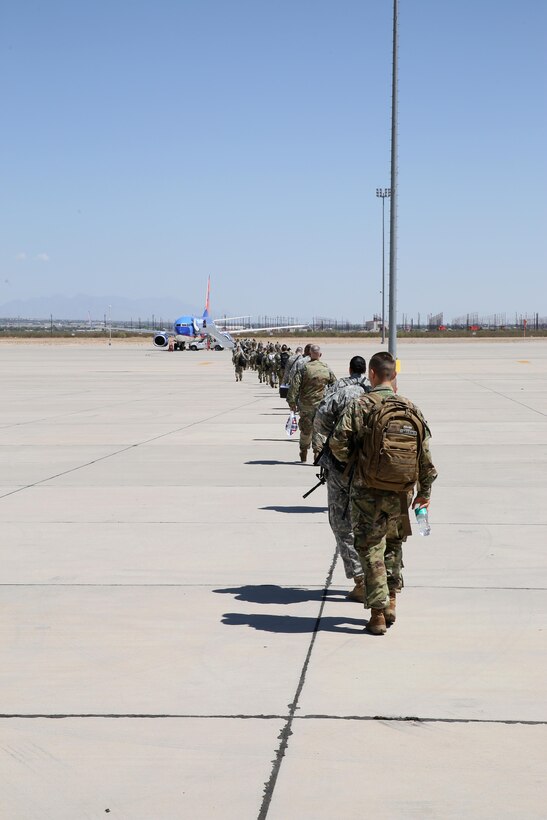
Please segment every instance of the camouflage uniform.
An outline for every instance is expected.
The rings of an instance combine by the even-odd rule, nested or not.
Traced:
[[[351,505],[355,547],[359,555],[365,576],[365,608],[384,609],[389,606],[389,591],[396,592],[402,588],[402,541],[406,539],[403,534],[400,497],[394,492],[367,487],[359,471],[359,459],[360,441],[366,420],[374,405],[367,394],[350,402],[339,421],[330,440],[330,452],[339,462],[346,463],[353,454],[357,458],[355,473],[351,489]],[[426,499],[430,497],[432,482],[438,477],[429,452],[429,431],[424,419],[427,434],[420,453],[417,493]],[[386,397],[394,392],[391,388],[385,385],[377,387],[372,390]]]
[[[276,350],[272,362],[273,365],[270,372],[270,383],[272,388],[276,388],[278,385],[278,378],[280,366],[280,351]]]
[[[290,385],[294,380],[298,372],[305,367],[305,365],[311,361],[310,357],[301,355],[295,360],[289,372],[288,377],[286,383]]]
[[[290,381],[290,373],[292,368],[296,361],[302,358],[302,353],[293,353],[289,358],[286,364],[285,369],[282,380],[282,383],[288,385]]]
[[[305,454],[309,448],[312,438],[312,426],[316,409],[322,399],[326,386],[332,384],[336,381],[336,377],[329,367],[318,359],[307,363],[298,370],[290,385],[287,399],[288,405],[297,405],[300,415],[299,423],[300,433],[300,456],[305,461]]]
[[[279,359],[277,375],[279,384],[285,384],[284,380],[284,376],[286,368],[287,363],[290,358],[290,350],[286,348],[283,351],[283,347],[279,355]]]
[[[263,362],[264,366],[264,370],[266,378],[263,381],[268,382],[273,389],[277,386],[277,358],[279,354],[276,353],[273,345],[269,345],[268,349],[267,349],[265,358]]]
[[[249,354],[249,369],[253,371],[256,371],[256,361],[257,351],[255,346],[252,346],[252,347]]]
[[[235,375],[236,381],[242,381],[243,372],[245,368],[247,362],[247,358],[242,347],[236,346],[233,353],[232,358],[235,370]],[[245,365],[241,364],[242,359],[245,359]]]
[[[258,375],[258,379],[261,384],[264,380],[264,374],[265,376],[264,365],[265,351],[263,347],[262,343],[259,343],[257,350],[256,363],[256,368]]]
[[[359,557],[354,546],[354,539],[349,506],[349,479],[338,469],[327,448],[321,458],[320,465],[326,470],[329,523],[336,540],[338,551],[343,561],[346,577],[356,579],[364,574]],[[317,408],[313,423],[312,443],[314,452],[321,451],[344,410],[351,400],[370,390],[370,385],[364,374],[342,378],[326,389],[324,398]]]

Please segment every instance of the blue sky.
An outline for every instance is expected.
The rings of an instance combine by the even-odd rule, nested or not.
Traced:
[[[368,319],[380,306],[381,258],[381,206],[374,189],[390,185],[391,0],[178,0],[98,0],[92,3],[52,0],[21,0],[3,6],[0,21],[0,71],[4,126],[0,135],[2,183],[0,245],[0,302],[53,294],[143,298],[160,296],[173,298],[173,316],[188,305],[201,308],[207,275],[211,274],[214,312]],[[400,0],[399,273],[398,316],[444,312],[447,319],[468,312],[547,312],[547,280],[545,268],[546,112],[545,101],[547,6],[542,0],[464,0],[444,2]]]

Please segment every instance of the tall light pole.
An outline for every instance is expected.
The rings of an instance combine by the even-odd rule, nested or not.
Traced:
[[[398,0],[394,0],[393,7],[393,50],[392,73],[392,110],[391,133],[391,196],[390,219],[390,244],[389,277],[390,284],[389,297],[389,352],[397,359],[397,210],[397,139],[398,117]]]
[[[111,314],[112,306],[110,305],[108,306],[109,310],[109,346],[111,346],[112,340],[112,312]]]
[[[391,189],[387,188],[376,188],[376,196],[382,198],[382,291],[382,344],[385,344],[385,199],[391,197]]]

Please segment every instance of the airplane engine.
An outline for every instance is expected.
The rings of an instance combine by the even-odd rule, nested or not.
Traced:
[[[169,337],[167,333],[163,332],[159,332],[154,336],[153,340],[154,346],[161,348],[166,348],[169,343]]]

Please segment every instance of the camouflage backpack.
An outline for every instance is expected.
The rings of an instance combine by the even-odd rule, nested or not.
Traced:
[[[367,486],[377,489],[403,493],[412,490],[418,479],[419,471],[419,459],[427,428],[421,412],[409,400],[395,394],[385,397],[373,392],[367,395],[375,404],[368,416],[364,431],[363,445],[359,462],[359,470]]]

